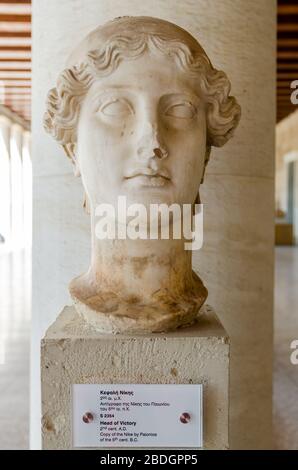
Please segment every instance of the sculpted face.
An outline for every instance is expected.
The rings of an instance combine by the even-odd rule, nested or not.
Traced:
[[[204,99],[198,95],[196,79],[188,73],[178,68],[174,61],[161,54],[146,54],[134,60],[125,60],[108,76],[98,78],[89,89],[82,104],[77,129],[77,161],[91,206],[104,202],[116,205],[118,196],[126,196],[128,203],[180,203],[194,203],[203,173],[206,150],[206,116]]]

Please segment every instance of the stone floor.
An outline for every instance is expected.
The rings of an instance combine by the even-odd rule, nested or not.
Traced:
[[[291,364],[290,360],[291,350],[290,345],[293,340],[298,339],[298,247],[277,247],[276,252],[275,303],[275,337],[274,346],[275,350],[274,371],[274,432],[276,448],[281,450],[285,449],[298,450],[298,365]]]
[[[26,449],[30,446],[28,442],[29,402],[29,345],[30,323],[30,294],[31,286],[30,263],[30,253],[22,252],[11,254],[0,254],[0,406],[0,449]],[[298,449],[298,366],[291,365],[290,358],[291,351],[290,346],[291,341],[298,338],[298,248],[279,247],[276,251],[275,325],[274,425],[275,445],[276,449]]]
[[[0,253],[0,399],[0,449],[28,449],[29,445],[29,351],[30,317],[31,312],[30,303],[31,282],[30,261],[30,252],[19,251],[14,253]]]

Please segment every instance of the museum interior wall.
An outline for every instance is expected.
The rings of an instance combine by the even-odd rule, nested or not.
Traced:
[[[0,413],[0,449],[17,448],[29,448],[29,346],[31,307],[31,248],[32,226],[32,173],[30,141],[31,137],[29,123],[12,111],[0,104],[0,392],[1,396]]]
[[[202,277],[209,290],[208,302],[216,311],[231,339],[230,400],[230,448],[271,448],[272,364],[272,324],[274,213],[274,172],[276,5],[272,0],[257,2],[251,0],[214,0],[206,5],[206,0],[185,0],[182,4],[172,0],[141,2],[137,0],[112,0],[107,3],[94,0],[34,0],[33,5],[33,89],[32,116],[34,187],[33,253],[33,309],[31,359],[31,444],[33,448],[40,448],[40,393],[39,356],[40,340],[46,329],[55,319],[64,306],[71,303],[67,287],[68,281],[88,267],[90,246],[89,235],[89,218],[83,210],[83,193],[80,179],[75,177],[72,166],[56,143],[43,131],[42,124],[47,92],[51,88],[75,44],[97,25],[120,15],[152,15],[174,22],[188,30],[200,41],[215,66],[226,71],[233,85],[232,94],[236,96],[242,108],[242,119],[235,138],[222,149],[213,150],[201,196],[204,207],[204,248],[194,255],[193,267]]]
[[[276,193],[275,195],[277,211],[281,211],[278,215],[277,223],[282,229],[281,235],[284,235],[280,241],[288,244],[297,244],[298,242],[298,150],[298,137],[297,133],[298,119],[298,111],[295,111],[277,124],[276,129]]]
[[[31,150],[31,135],[28,123],[12,112],[1,106],[0,107],[0,150],[1,154],[0,167],[0,186],[1,240],[0,251],[6,253],[23,249],[31,248],[31,240],[32,232],[31,228],[32,214],[31,203],[32,193],[31,189],[32,179]]]

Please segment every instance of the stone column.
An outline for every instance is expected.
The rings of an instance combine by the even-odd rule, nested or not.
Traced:
[[[14,248],[18,248],[23,246],[23,187],[22,164],[22,142],[23,128],[18,124],[14,123],[11,127],[10,147],[11,165],[11,203],[12,225],[12,243]]]
[[[23,268],[25,273],[24,280],[24,294],[26,303],[28,306],[28,311],[31,315],[32,291],[32,172],[31,149],[31,132],[26,129],[23,133],[22,158],[23,165],[22,169],[23,183],[23,212],[24,228],[23,233],[24,237],[23,241],[24,245]]]
[[[257,1],[253,0],[186,0],[180,3],[175,0],[151,0],[144,2],[137,0],[111,0],[105,3],[94,0],[54,0],[33,2],[33,160],[35,168],[35,220],[39,221],[36,226],[33,258],[34,268],[34,291],[32,359],[32,446],[39,446],[40,411],[37,405],[39,401],[39,364],[37,359],[40,339],[45,330],[68,300],[67,282],[88,265],[89,241],[89,224],[77,202],[82,198],[80,184],[72,175],[71,166],[58,147],[42,130],[42,118],[47,90],[53,85],[75,43],[100,23],[121,15],[153,15],[176,23],[185,28],[198,38],[217,68],[224,68],[233,85],[233,91],[242,106],[243,117],[235,138],[223,149],[213,150],[202,193],[202,201],[208,201],[205,207],[204,247],[195,257],[194,265],[209,289],[209,303],[214,306],[231,339],[231,381],[230,442],[231,448],[271,448],[272,348],[273,240],[274,186],[275,72],[276,5],[274,0]],[[49,244],[52,248],[49,260]]]
[[[22,159],[23,165],[23,170],[22,174],[23,178],[23,208],[24,230],[24,245],[29,248],[31,247],[32,229],[32,173],[31,150],[31,131],[24,131],[23,134]]]
[[[11,201],[10,178],[10,136],[11,122],[6,116],[0,116],[0,212],[1,216],[0,225],[0,233],[5,240],[5,250],[9,247],[11,240]]]

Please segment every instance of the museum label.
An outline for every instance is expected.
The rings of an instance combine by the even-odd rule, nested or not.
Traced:
[[[183,384],[74,384],[72,388],[72,426],[73,446],[78,448],[85,447],[105,448],[114,447],[139,447],[156,448],[160,447],[201,448],[203,439],[202,432],[202,404],[203,386],[199,384]]]

